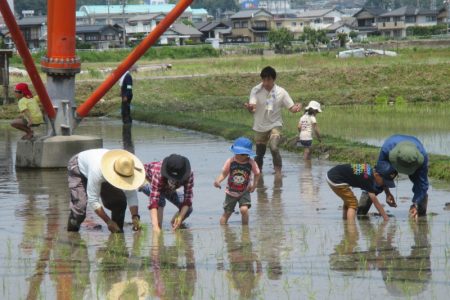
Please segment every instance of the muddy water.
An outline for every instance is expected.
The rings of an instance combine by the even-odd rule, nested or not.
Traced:
[[[126,226],[124,235],[110,235],[105,227],[96,226],[99,219],[90,212],[79,234],[68,234],[65,230],[68,211],[67,173],[63,170],[14,170],[15,142],[20,136],[5,124],[0,125],[0,181],[0,251],[0,299],[147,299],[151,298],[178,299],[358,299],[402,297],[432,299],[446,299],[450,291],[450,232],[449,211],[444,209],[450,197],[449,190],[430,189],[429,217],[418,224],[407,220],[411,184],[403,177],[394,191],[400,207],[388,210],[393,216],[386,225],[375,214],[351,227],[341,221],[341,202],[326,185],[325,174],[332,163],[315,158],[311,165],[305,165],[296,154],[284,153],[284,177],[276,180],[271,173],[271,160],[267,158],[263,180],[253,195],[249,227],[241,227],[239,215],[232,215],[229,226],[222,227],[218,224],[224,197],[223,190],[213,189],[212,182],[229,155],[229,141],[207,135],[151,125],[135,124],[131,131],[124,130],[118,121],[94,121],[87,120],[78,133],[102,135],[106,148],[126,148],[134,151],[144,162],[161,159],[174,151],[189,157],[195,173],[194,213],[187,221],[187,228],[174,233],[170,230],[169,221],[175,210],[167,204],[162,238],[153,237],[145,197],[140,194],[140,212],[146,228],[142,233],[133,233],[130,225]]]

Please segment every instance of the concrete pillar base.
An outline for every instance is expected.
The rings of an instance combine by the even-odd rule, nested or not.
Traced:
[[[74,155],[82,151],[90,149],[101,148],[103,147],[103,142],[101,138],[88,136],[70,135],[72,136],[61,136],[43,137],[31,140],[21,140],[17,142],[16,161],[16,167],[27,168],[55,168],[66,167],[69,159]]]

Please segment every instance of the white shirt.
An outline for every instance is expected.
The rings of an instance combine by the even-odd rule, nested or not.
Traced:
[[[299,135],[299,139],[307,141],[307,140],[311,140],[313,139],[312,134],[313,128],[313,124],[317,123],[316,119],[314,115],[310,115],[307,113],[300,118],[299,123],[301,130]]]
[[[87,192],[88,204],[95,210],[99,208],[103,207],[100,196],[101,188],[102,183],[106,181],[101,171],[101,161],[104,154],[110,150],[106,149],[93,149],[84,151],[78,154],[78,166],[80,171],[87,179]],[[137,194],[136,190],[130,191],[124,191],[127,200],[128,206],[138,206],[138,201]]]
[[[260,132],[265,132],[269,131],[275,127],[281,127],[283,124],[281,112],[283,107],[290,108],[295,104],[285,89],[275,84],[271,91],[267,91],[260,83],[251,90],[249,104],[256,104],[256,110],[254,114],[254,119],[253,130]]]

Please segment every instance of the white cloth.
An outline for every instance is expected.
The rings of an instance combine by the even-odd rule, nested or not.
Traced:
[[[106,149],[93,149],[80,152],[78,155],[78,166],[80,171],[87,179],[87,192],[88,204],[95,210],[99,208],[103,207],[100,196],[101,188],[102,183],[106,181],[101,171],[101,161],[104,154],[110,150]],[[137,190],[129,191],[124,191],[125,195],[127,199],[128,206],[138,206]]]
[[[121,77],[118,82],[119,86],[122,87],[122,84],[125,77],[129,72],[130,71],[126,71]]]
[[[313,124],[317,123],[316,119],[314,115],[310,115],[307,113],[300,118],[299,123],[301,130],[299,134],[299,139],[302,140],[312,140],[313,138],[312,134],[313,128]]]
[[[283,125],[282,116],[282,108],[285,107],[289,109],[295,104],[285,89],[279,86],[275,85],[269,93],[260,83],[251,90],[249,104],[256,104],[256,110],[254,114],[254,119],[253,130],[260,132],[265,132],[269,131],[275,127],[280,127]]]

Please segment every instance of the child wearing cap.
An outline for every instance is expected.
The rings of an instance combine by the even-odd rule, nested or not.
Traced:
[[[331,189],[344,201],[343,212],[343,219],[353,222],[355,218],[358,206],[358,202],[351,188],[352,187],[356,187],[368,192],[371,200],[385,221],[387,221],[388,217],[376,196],[383,191],[384,187],[395,187],[393,180],[398,174],[389,163],[383,162],[378,162],[374,169],[370,164],[344,164],[338,165],[330,169],[327,174],[327,181]]]
[[[18,101],[18,107],[21,114],[19,117],[11,122],[11,126],[22,131],[26,133],[22,138],[28,140],[33,138],[34,133],[32,127],[38,126],[44,122],[42,112],[37,99],[32,97],[33,96],[26,83],[20,83],[15,86],[15,96]]]
[[[252,142],[247,138],[239,137],[229,149],[234,153],[234,156],[226,161],[220,173],[214,182],[214,186],[220,189],[221,187],[221,183],[228,175],[228,184],[225,191],[226,195],[223,206],[224,212],[220,219],[220,224],[225,225],[233,212],[236,205],[239,201],[239,205],[242,218],[242,225],[248,225],[249,217],[248,210],[251,206],[251,200],[250,195],[255,189],[260,176],[260,171],[257,164],[253,158],[250,158],[256,156],[252,150]]]
[[[321,142],[320,132],[317,124],[316,115],[321,112],[322,112],[321,107],[319,102],[315,101],[310,101],[308,105],[305,109],[305,113],[300,119],[298,124],[299,138],[297,143],[297,147],[304,148],[304,160],[311,160],[311,149],[313,137],[313,132],[317,139]]]

